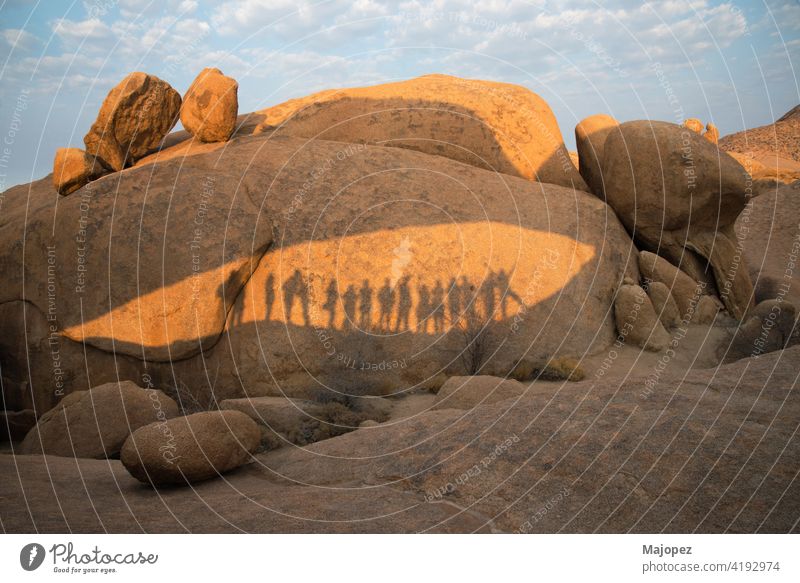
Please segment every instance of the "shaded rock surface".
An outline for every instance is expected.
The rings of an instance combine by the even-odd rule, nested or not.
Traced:
[[[669,288],[663,283],[659,281],[651,281],[647,287],[647,293],[650,299],[654,309],[660,320],[663,326],[667,329],[676,328],[681,322],[681,318],[680,311],[675,301]]]
[[[181,103],[180,95],[166,82],[154,76],[140,72],[133,72],[111,90],[102,105],[96,120],[84,138],[87,154],[98,158],[109,168],[118,171],[132,164],[157,147],[177,122]]]
[[[141,428],[131,434],[123,445],[120,460],[132,476],[141,482],[157,486],[190,484],[216,477],[247,462],[260,443],[260,432],[255,422],[246,415],[238,411],[214,411],[197,413],[184,417],[178,417],[162,423],[154,423]]]
[[[443,385],[437,394],[433,409],[471,409],[480,405],[487,405],[503,400],[522,396],[528,388],[523,384],[515,380],[485,375],[480,376],[458,376],[450,377]]]
[[[256,462],[218,479],[198,484],[190,497],[185,490],[153,490],[141,487],[117,461],[69,460],[53,457],[0,455],[0,473],[16,478],[0,481],[0,516],[7,532],[361,532],[677,532],[798,532],[800,485],[796,479],[800,442],[794,438],[800,403],[794,387],[800,374],[800,346],[781,351],[704,371],[664,370],[654,385],[648,372],[616,381],[535,385],[527,396],[465,411],[431,411],[397,423],[355,431],[305,448],[285,448],[257,456]]]
[[[142,388],[129,381],[101,385],[85,391],[77,391],[65,396],[56,407],[43,414],[34,428],[28,433],[20,447],[19,452],[25,454],[44,452],[45,454],[70,457],[99,459],[117,455],[130,433],[146,425],[175,417],[178,413],[177,404],[161,391]]]
[[[639,285],[621,285],[617,293],[614,304],[614,310],[617,330],[626,342],[632,343],[644,349],[657,352],[666,348],[670,341],[669,335],[664,328],[647,293]]]
[[[37,421],[35,412],[30,409],[19,411],[10,411],[6,410],[0,411],[0,441],[18,441],[23,439],[31,429],[35,426]]]

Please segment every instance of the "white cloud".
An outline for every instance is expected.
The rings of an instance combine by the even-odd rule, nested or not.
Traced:
[[[5,44],[15,50],[31,50],[40,44],[40,40],[34,35],[24,30],[16,29],[3,29],[0,33]]]

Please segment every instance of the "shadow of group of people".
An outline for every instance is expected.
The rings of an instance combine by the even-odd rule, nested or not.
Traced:
[[[360,330],[369,332],[398,333],[407,331],[440,334],[463,321],[505,319],[509,316],[509,302],[513,300],[520,307],[524,301],[510,286],[509,275],[502,269],[497,272],[492,271],[478,284],[474,284],[465,276],[451,278],[446,287],[440,278],[432,285],[420,281],[413,290],[411,275],[405,275],[395,282],[386,277],[377,291],[366,277],[360,285],[350,284],[342,292],[336,279],[331,279],[327,285],[321,309],[327,313],[327,328],[336,330],[339,313],[343,315],[341,329],[345,331]],[[293,313],[298,307],[304,325],[311,326],[312,293],[306,280],[298,268],[282,285],[284,322],[291,322]],[[265,320],[272,320],[277,293],[274,273],[269,273],[265,285]]]

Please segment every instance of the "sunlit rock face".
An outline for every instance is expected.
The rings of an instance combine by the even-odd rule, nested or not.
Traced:
[[[554,114],[545,100],[524,87],[511,84],[461,78],[437,74],[404,81],[373,86],[324,91],[260,111],[264,118],[256,132],[404,148],[446,157],[478,167],[548,183],[588,190],[570,157]]]
[[[5,243],[3,260],[14,284],[3,292],[7,310],[0,310],[5,331],[2,370],[19,401],[57,402],[52,346],[59,347],[62,393],[122,377],[157,387],[179,383],[203,398],[267,394],[307,395],[328,386],[337,391],[391,394],[428,381],[440,371],[455,375],[479,366],[482,373],[506,373],[520,360],[599,350],[614,341],[612,295],[625,275],[638,278],[632,242],[608,206],[588,193],[487,171],[440,157],[401,149],[261,135],[236,138],[226,145],[182,143],[141,161],[135,168],[95,182],[73,194],[74,206],[65,205],[47,180],[8,193],[15,209],[0,228]],[[76,292],[78,233],[88,262],[81,293]],[[48,245],[56,247],[56,266],[48,280]],[[78,228],[88,191],[90,202],[85,228]],[[477,356],[468,348],[476,338],[481,342]],[[48,318],[51,306],[58,317],[51,323]],[[202,208],[203,222],[194,223]]]

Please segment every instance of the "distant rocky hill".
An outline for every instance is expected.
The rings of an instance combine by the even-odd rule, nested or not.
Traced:
[[[784,181],[792,181],[800,178],[800,104],[781,117],[775,123],[746,130],[723,137],[719,142],[719,147],[735,156],[750,172],[756,178],[777,178]]]

